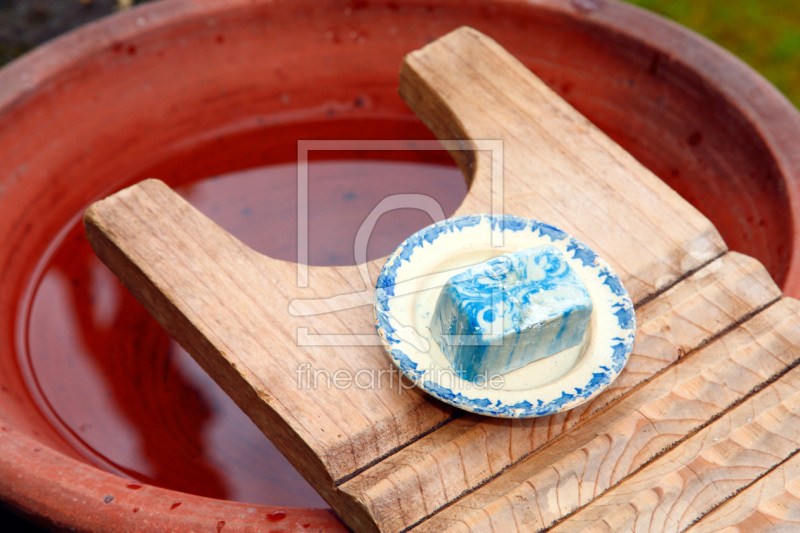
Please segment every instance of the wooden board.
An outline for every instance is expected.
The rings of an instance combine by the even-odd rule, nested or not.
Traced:
[[[689,355],[588,422],[556,439],[490,483],[472,493],[423,524],[417,531],[460,530],[466,526],[473,531],[491,530],[508,532],[510,525],[527,532],[542,529],[590,502],[646,464],[702,428],[766,384],[776,379],[800,361],[800,302],[784,299],[702,349]]]
[[[702,266],[726,249],[714,226],[690,205],[563,100],[495,42],[476,31],[465,28],[448,35],[406,57],[401,74],[400,95],[440,139],[464,139],[467,149],[481,140],[502,140],[502,166],[497,163],[498,154],[471,149],[450,151],[470,183],[469,194],[456,214],[491,211],[497,206],[496,191],[501,188],[503,211],[545,220],[580,238],[611,263],[625,284],[635,303],[672,284],[686,273]]]
[[[472,185],[457,214],[498,211],[544,220],[566,229],[595,248],[614,266],[637,304],[638,334],[627,370],[601,396],[573,411],[539,419],[511,421],[465,415],[401,383],[375,335],[372,316],[372,286],[383,259],[360,267],[308,268],[307,284],[298,282],[298,266],[259,255],[218,227],[159,181],[147,180],[93,205],[85,216],[86,232],[97,254],[277,446],[352,528],[359,530],[491,529],[495,519],[524,530],[558,521],[575,510],[613,504],[614,484],[642,483],[636,469],[660,462],[663,447],[679,452],[733,412],[730,407],[773,396],[752,392],[781,375],[798,360],[791,328],[796,325],[796,302],[784,300],[759,262],[727,250],[711,223],[557,96],[494,42],[471,29],[459,29],[409,56],[402,67],[401,95],[440,138],[454,140],[448,146]],[[363,371],[373,378],[372,386],[336,386],[336,371],[351,376]],[[311,345],[298,342],[303,331],[335,342]],[[535,503],[540,511],[519,522],[519,505],[529,513]],[[752,475],[763,473],[768,462],[760,462]],[[564,496],[565,487],[576,488],[571,499]],[[778,380],[763,391],[778,390]],[[311,383],[318,371],[323,383]]]
[[[800,453],[796,453],[735,496],[723,502],[699,522],[686,531],[693,533],[715,533],[720,531],[735,532],[768,531],[784,531],[788,533],[800,530]]]
[[[719,419],[685,441],[682,445],[658,458],[633,476],[557,526],[553,531],[681,531],[701,519],[724,501],[794,454],[800,441],[800,370],[792,369],[774,383],[753,395]]]
[[[593,401],[560,415],[526,420],[496,420],[474,415],[465,416],[421,439],[339,487],[366,505],[385,531],[401,531],[404,525],[417,523],[462,494],[469,492],[581,423],[583,428],[591,428],[581,438],[603,432],[609,421],[605,418],[593,425],[585,425],[593,415],[620,396],[740,322],[776,299],[780,293],[757,261],[731,252],[637,310],[638,333],[632,355],[624,372],[606,391]],[[447,516],[463,512],[460,502],[446,512]],[[437,519],[429,530],[434,531],[443,526]],[[570,441],[570,447],[578,447],[578,441]],[[554,453],[564,454],[560,444]],[[655,384],[645,390],[654,391]]]

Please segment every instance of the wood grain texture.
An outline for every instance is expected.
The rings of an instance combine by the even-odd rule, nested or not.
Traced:
[[[557,526],[553,531],[681,531],[700,519],[730,497],[797,452],[800,435],[800,369],[794,369],[744,402],[589,505]]]
[[[545,220],[575,235],[607,259],[621,277],[635,302],[677,281],[685,272],[698,268],[723,252],[725,245],[710,222],[579,113],[491,39],[470,28],[460,28],[406,57],[401,74],[400,95],[440,139],[460,139],[468,149],[471,140],[501,139],[503,145],[502,164],[493,168],[497,155],[487,151],[451,150],[452,155],[470,181],[470,192],[457,214],[492,211],[498,187],[503,190],[502,207],[507,212]]]
[[[557,526],[553,531],[681,531],[710,512],[728,498],[749,485],[770,469],[795,453],[800,436],[800,371],[793,371],[693,437],[572,517]]]
[[[425,518],[463,494],[470,491],[568,430],[653,375],[778,298],[780,293],[762,266],[756,261],[740,254],[728,253],[637,310],[638,333],[632,355],[622,375],[600,396],[588,404],[555,416],[524,420],[495,420],[469,415],[452,422],[414,443],[342,485],[340,489],[366,505],[384,531],[398,531]],[[433,520],[432,531],[442,525]],[[462,510],[457,504],[455,513]]]
[[[687,533],[700,533],[769,531],[790,533],[800,531],[800,454],[796,452],[793,456],[734,497],[727,500],[687,530]]]
[[[513,531],[536,531],[551,525],[565,515],[585,505],[660,454],[700,428],[746,396],[783,373],[800,360],[800,303],[793,300],[782,300],[706,347],[687,357],[592,419],[552,442],[491,482],[465,497],[418,527],[416,531]]]

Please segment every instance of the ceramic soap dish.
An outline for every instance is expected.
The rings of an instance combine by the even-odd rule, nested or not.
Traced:
[[[523,418],[549,415],[572,408],[591,399],[607,387],[621,372],[632,349],[635,331],[635,315],[631,300],[619,278],[609,265],[586,245],[559,229],[541,222],[510,215],[469,215],[445,220],[422,229],[405,240],[388,259],[377,281],[374,301],[376,325],[383,344],[396,366],[419,387],[436,398],[462,409],[484,415],[507,418]],[[451,278],[495,257],[538,247],[551,247],[557,250],[583,284],[591,299],[592,309],[582,342],[504,373],[485,374],[479,379],[466,379],[443,352],[443,340],[437,337],[434,317],[442,290]]]

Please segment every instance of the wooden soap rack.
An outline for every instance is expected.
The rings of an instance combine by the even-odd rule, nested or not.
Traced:
[[[624,530],[713,532],[728,526],[768,528],[777,520],[800,521],[796,499],[800,493],[800,345],[800,303],[782,295],[764,268],[756,260],[728,250],[712,223],[565,102],[494,41],[464,27],[407,56],[401,72],[400,94],[439,139],[459,139],[464,148],[450,151],[471,185],[457,215],[493,211],[492,153],[475,149],[471,140],[502,140],[502,211],[547,221],[578,237],[604,257],[619,274],[637,307],[637,339],[627,367],[606,391],[586,405],[549,417],[519,420],[495,419],[460,412],[412,388],[297,388],[296,368],[303,363],[332,370],[389,369],[391,363],[378,342],[354,346],[298,346],[297,331],[374,336],[371,287],[365,287],[358,267],[309,267],[307,287],[297,286],[297,265],[259,255],[209,220],[159,181],[147,180],[93,205],[84,217],[87,233],[97,254],[273,442],[351,528],[358,531],[534,531],[554,525],[555,531]],[[343,288],[360,295],[362,305],[325,313],[325,299],[341,293]],[[316,299],[319,313],[298,317],[288,312],[290,301]],[[373,282],[385,260],[374,260],[365,265]]]

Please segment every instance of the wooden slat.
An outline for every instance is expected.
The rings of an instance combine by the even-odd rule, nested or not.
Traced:
[[[687,533],[699,533],[771,531],[783,531],[787,533],[800,531],[800,452],[795,455],[734,497],[727,500],[687,530]]]
[[[725,500],[795,453],[800,439],[800,370],[795,369],[659,459],[587,507],[558,525],[553,531],[681,531],[708,513]]]
[[[494,420],[472,415],[457,420],[416,442],[341,486],[340,490],[364,503],[384,531],[398,531],[425,518],[571,428],[644,380],[749,316],[778,298],[780,293],[763,267],[756,261],[740,254],[729,253],[688,278],[637,311],[638,332],[634,349],[626,369],[610,388],[592,402],[561,415],[527,420]]]
[[[556,531],[571,531],[577,528],[590,531],[630,529],[653,531],[673,531],[682,530],[796,451],[800,435],[800,370],[794,369],[673,450],[667,453],[560,525]],[[778,346],[762,337],[753,338],[763,356],[751,358],[743,367],[740,375],[728,377],[720,386],[727,389],[733,379],[740,380],[744,374],[761,374],[777,358],[786,358],[789,354],[780,350],[789,346],[796,357],[799,331],[798,324],[773,316],[767,311],[761,317],[775,320],[774,329],[767,334],[781,340]],[[795,300],[782,300],[791,303],[795,311],[798,306]],[[716,372],[718,367],[714,366],[707,373]],[[780,304],[770,309],[780,310]]]
[[[745,396],[783,373],[800,359],[800,302],[785,298],[696,353],[688,356],[587,423],[583,424],[504,473],[498,478],[454,504],[418,527],[415,531],[441,531],[449,528],[455,531],[500,531],[536,531],[551,525],[565,515],[588,503],[608,489],[739,401]]]

